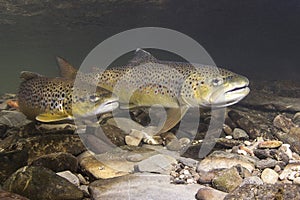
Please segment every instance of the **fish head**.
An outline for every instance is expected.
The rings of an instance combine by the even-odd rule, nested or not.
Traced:
[[[224,107],[232,105],[238,102],[248,95],[250,91],[248,87],[249,81],[246,77],[237,74],[230,71],[212,66],[205,66],[198,69],[187,77],[184,82],[182,92],[181,90],[181,95],[184,101],[191,106],[212,107]]]
[[[118,101],[118,97],[111,92],[103,88],[99,87],[97,87],[95,92],[90,92],[89,90],[85,90],[81,88],[75,89],[74,87],[72,106],[72,112],[75,117],[88,117],[110,112],[116,109],[119,105]]]

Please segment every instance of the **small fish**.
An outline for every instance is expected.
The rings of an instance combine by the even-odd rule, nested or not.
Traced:
[[[147,52],[141,49],[137,49],[134,58],[130,61],[128,65],[109,68],[104,71],[98,68],[93,69],[93,73],[77,73],[77,78],[87,81],[89,79],[98,79],[98,86],[102,87],[115,93],[119,98],[120,103],[125,104],[129,107],[144,107],[158,105],[168,108],[167,113],[167,119],[163,127],[159,132],[165,132],[172,128],[179,122],[190,107],[224,107],[232,105],[238,102],[248,95],[250,89],[248,88],[249,80],[245,77],[224,69],[206,65],[193,64],[182,62],[162,61],[157,59]],[[59,64],[62,76],[70,78],[76,74],[75,69],[65,61]]]
[[[98,87],[95,93],[90,94],[86,91],[79,91],[73,88],[74,80],[59,77],[55,78],[49,78],[36,73],[24,71],[22,71],[20,77],[25,80],[20,85],[18,95],[18,103],[20,111],[24,113],[29,119],[33,120],[35,119],[41,122],[51,122],[65,120],[73,120],[75,116],[86,117],[112,111],[113,110],[118,107],[118,98],[109,91]],[[73,94],[77,95],[73,98]]]

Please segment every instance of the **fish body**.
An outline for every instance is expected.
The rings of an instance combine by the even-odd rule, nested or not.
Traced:
[[[73,91],[77,89],[73,85],[75,80],[60,77],[54,78],[49,78],[33,72],[21,72],[21,78],[25,80],[20,85],[18,95],[18,102],[20,111],[24,113],[28,118],[33,120],[35,119],[42,122],[50,122],[64,120],[70,120],[74,119],[74,116],[81,116],[85,117],[111,111],[112,110],[118,107],[118,98],[109,91],[102,88],[97,88],[96,93],[90,94],[85,91]],[[77,93],[75,97],[73,96],[74,92]]]
[[[119,98],[119,102],[130,107],[145,107],[159,105],[169,109],[165,128],[161,131],[166,131],[175,126],[190,107],[223,107],[232,105],[240,101],[249,93],[250,89],[248,88],[249,80],[245,77],[224,69],[212,66],[186,63],[182,62],[162,61],[157,59],[147,52],[141,49],[137,49],[134,57],[127,65],[114,67],[104,70],[98,68],[94,68],[92,73],[85,73],[77,72],[77,78],[89,82],[93,82],[97,81],[99,86],[115,93]],[[68,65],[69,69],[60,64],[61,74],[75,74],[74,69]],[[72,73],[65,72],[71,69]]]

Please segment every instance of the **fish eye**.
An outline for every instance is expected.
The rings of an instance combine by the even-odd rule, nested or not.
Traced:
[[[95,95],[90,95],[89,99],[93,102],[97,101],[99,98]]]
[[[218,86],[222,84],[223,83],[223,79],[221,78],[215,78],[212,80],[212,84],[215,86]]]

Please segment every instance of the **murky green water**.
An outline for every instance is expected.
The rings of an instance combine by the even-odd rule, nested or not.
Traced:
[[[58,76],[58,70],[56,66],[55,56],[62,56],[78,67],[88,53],[103,40],[115,34],[128,29],[146,26],[155,26],[169,28],[185,33],[203,45],[213,58],[216,64],[245,75],[251,79],[290,79],[299,80],[300,46],[300,2],[295,0],[286,2],[280,1],[251,1],[245,2],[224,0],[216,2],[200,1],[193,0],[184,2],[180,1],[159,0],[147,1],[78,1],[74,2],[68,1],[51,1],[43,2],[26,0],[18,2],[6,1],[0,7],[0,64],[1,68],[0,79],[0,93],[10,92],[15,93],[20,82],[19,73],[24,70],[32,71],[49,76]]]

